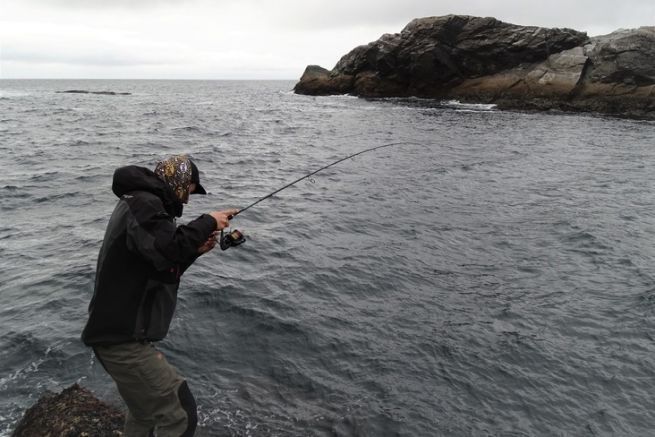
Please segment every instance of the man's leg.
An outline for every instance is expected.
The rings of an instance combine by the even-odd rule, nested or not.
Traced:
[[[149,422],[144,423],[139,421],[139,420],[133,417],[128,408],[125,419],[124,428],[124,433],[126,437],[143,437],[154,437],[154,424]]]
[[[147,437],[154,428],[158,437],[166,437],[193,436],[197,422],[195,401],[184,380],[166,360],[161,352],[157,351],[152,345],[135,342],[117,345],[96,347],[94,350],[100,361],[116,383],[119,392],[126,403],[129,411],[126,420],[125,433],[126,437]]]

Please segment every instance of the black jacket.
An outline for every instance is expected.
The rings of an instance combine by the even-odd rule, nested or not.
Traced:
[[[98,259],[94,294],[89,307],[89,318],[82,335],[83,342],[88,346],[146,340],[155,341],[163,339],[167,334],[176,304],[180,276],[198,257],[197,249],[207,240],[216,228],[215,218],[204,214],[186,225],[176,226],[175,217],[181,216],[183,207],[167,184],[146,168],[134,166],[118,168],[114,174],[112,190],[120,198],[109,221]]]

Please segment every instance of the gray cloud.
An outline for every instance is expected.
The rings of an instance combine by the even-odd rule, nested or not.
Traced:
[[[401,2],[396,0],[352,1],[335,0],[324,6],[316,2],[294,1],[283,12],[270,6],[270,12],[282,23],[304,29],[337,28],[366,25],[389,26],[389,33],[399,32],[412,18],[453,14],[488,16],[522,25],[535,25],[547,27],[568,27],[583,31],[592,28],[604,28],[612,30],[622,27],[627,23],[632,27],[655,24],[655,0],[625,0],[621,2],[604,0],[585,0],[574,2],[567,0],[554,0],[547,2],[534,2],[527,6],[525,0],[508,0],[491,2],[487,0],[461,0],[455,5],[451,2],[440,1],[408,0]]]
[[[254,17],[267,20],[270,25],[306,31],[322,29],[337,29],[358,26],[386,27],[389,33],[397,32],[413,18],[438,15],[457,14],[488,16],[523,25],[537,25],[551,27],[569,27],[579,30],[595,28],[617,29],[627,23],[634,26],[655,24],[655,0],[581,0],[574,2],[570,0],[553,0],[546,2],[532,2],[528,5],[524,0],[461,0],[456,3],[444,0],[333,0],[329,1],[281,0],[276,2],[259,0],[22,0],[23,4],[48,7],[56,10],[83,11],[117,10],[138,14],[168,8],[178,9],[182,20],[187,12],[191,16],[203,12],[220,15],[235,10],[246,11]],[[234,17],[246,21],[248,17]]]
[[[240,70],[248,78],[278,71],[298,71],[288,78],[300,75],[307,64],[317,63],[330,68],[351,49],[379,38],[382,34],[399,32],[412,18],[428,16],[455,14],[490,16],[515,24],[573,28],[593,35],[612,31],[618,28],[655,24],[655,0],[578,0],[554,0],[527,4],[524,0],[461,0],[456,4],[449,0],[333,0],[329,1],[281,0],[276,2],[260,0],[23,0],[3,3],[3,14],[0,18],[0,37],[2,44],[3,73],[8,77],[25,77],[36,71],[55,75],[56,69],[88,68],[89,75],[111,76],[120,70],[126,75],[169,77],[237,77]]]
[[[220,13],[227,8],[239,7],[261,17],[265,17],[272,23],[304,30],[361,26],[389,26],[388,32],[397,32],[413,18],[438,15],[458,14],[490,16],[517,24],[557,27],[570,27],[580,30],[591,27],[605,27],[614,29],[624,26],[620,23],[630,22],[634,25],[655,25],[655,0],[580,0],[575,2],[568,0],[552,0],[548,2],[532,2],[528,4],[523,0],[503,0],[499,1],[479,0],[461,0],[455,3],[443,0],[334,0],[330,1],[282,0],[276,2],[259,0],[22,0],[23,3],[40,5],[63,10],[124,10],[139,13],[160,8],[177,8],[190,13],[205,10],[209,13]]]
[[[119,9],[125,9],[139,11],[165,6],[178,6],[186,4],[191,6],[199,0],[21,0],[25,3],[31,3],[36,5],[47,6],[58,9],[71,10]]]
[[[121,52],[104,51],[100,50],[92,53],[43,52],[32,49],[28,50],[17,50],[10,46],[3,46],[2,51],[2,55],[3,61],[9,61],[39,64],[50,63],[80,65],[101,66],[135,66],[158,65],[169,65],[181,63],[181,61],[173,57],[165,59],[159,58],[149,58],[144,55]]]

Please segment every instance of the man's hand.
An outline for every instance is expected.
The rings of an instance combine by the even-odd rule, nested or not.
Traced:
[[[223,229],[229,226],[229,221],[239,210],[234,208],[226,210],[210,212],[209,214],[216,220],[217,224],[217,230]]]
[[[198,253],[201,255],[208,252],[213,249],[216,245],[217,241],[216,239],[218,235],[219,231],[214,231],[206,242],[198,248]]]

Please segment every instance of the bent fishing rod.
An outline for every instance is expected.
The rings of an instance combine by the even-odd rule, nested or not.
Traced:
[[[268,194],[258,199],[245,207],[240,209],[234,214],[228,217],[229,220],[265,200],[303,180],[308,178],[324,170],[342,162],[368,152],[388,147],[411,144],[416,145],[423,145],[419,143],[408,141],[397,142],[389,143],[369,148],[362,150],[339,159],[299,178]],[[231,247],[235,247],[245,242],[245,236],[239,231],[235,229],[225,235],[222,229],[219,240],[221,249],[225,250]]]

